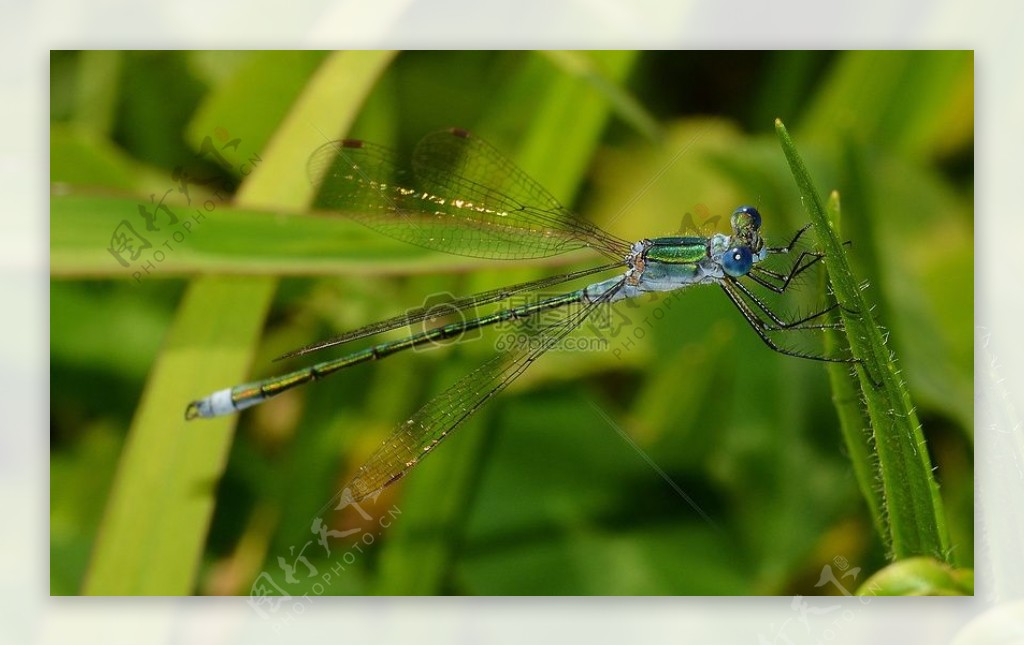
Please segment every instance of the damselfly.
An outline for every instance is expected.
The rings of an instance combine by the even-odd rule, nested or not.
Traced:
[[[754,285],[781,294],[795,284],[793,280],[823,258],[822,253],[803,251],[783,273],[760,265],[768,256],[790,254],[808,227],[801,228],[785,247],[769,247],[761,236],[761,214],[752,206],[737,207],[731,218],[731,234],[664,237],[627,242],[575,216],[531,178],[484,141],[458,128],[426,136],[417,146],[407,167],[388,149],[360,140],[343,140],[322,145],[310,158],[308,173],[319,189],[315,206],[338,211],[382,233],[413,244],[462,256],[511,260],[540,258],[589,247],[612,261],[587,269],[502,288],[446,302],[446,311],[467,312],[603,272],[619,271],[616,275],[572,291],[424,330],[278,376],[221,390],[187,405],[186,419],[230,414],[346,368],[461,335],[468,331],[553,312],[527,341],[509,348],[437,396],[396,429],[358,471],[347,487],[351,500],[359,501],[398,480],[481,406],[520,376],[535,360],[562,341],[602,305],[657,292],[667,292],[698,285],[718,285],[769,349],[783,354],[822,361],[853,361],[794,349],[776,340],[778,335],[799,330],[823,330],[840,326],[823,318],[835,304],[794,320],[785,320],[750,288]],[[419,308],[283,355],[292,358],[433,319],[433,308]]]

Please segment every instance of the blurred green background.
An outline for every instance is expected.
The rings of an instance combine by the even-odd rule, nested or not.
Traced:
[[[638,325],[657,310],[664,313],[627,352],[552,352],[375,503],[326,516],[330,531],[360,531],[331,540],[329,556],[311,532],[312,519],[396,423],[494,352],[486,340],[361,366],[227,420],[184,423],[186,401],[234,383],[276,373],[273,357],[303,344],[418,306],[431,293],[465,294],[592,264],[578,255],[529,264],[476,261],[401,245],[344,220],[304,214],[303,160],[324,137],[355,136],[409,151],[422,134],[453,125],[470,129],[510,156],[565,203],[624,239],[670,234],[746,203],[759,205],[770,242],[781,245],[807,219],[771,126],[776,116],[785,120],[822,192],[837,188],[843,197],[843,233],[917,405],[945,505],[955,565],[973,566],[973,57],[971,52],[401,52],[54,52],[51,57],[51,411],[50,589],[52,594],[248,594],[255,592],[302,594],[837,594],[821,577],[827,564],[852,588],[887,562],[849,464],[822,364],[779,356],[765,349],[717,289],[682,293],[668,308],[651,301],[623,311]],[[125,268],[108,249],[123,220],[152,244]],[[707,523],[618,435],[610,418],[714,520]],[[178,240],[159,202],[180,216],[206,210]],[[155,214],[158,231],[147,232],[139,207]],[[183,167],[194,180],[187,196],[178,190]]]

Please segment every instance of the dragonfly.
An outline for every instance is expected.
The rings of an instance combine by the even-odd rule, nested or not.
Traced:
[[[298,387],[360,364],[380,360],[404,351],[462,337],[467,332],[501,324],[514,324],[545,314],[542,324],[428,402],[393,431],[355,474],[344,490],[353,503],[374,495],[404,476],[460,425],[602,307],[623,300],[706,285],[718,286],[765,345],[776,353],[825,362],[852,362],[849,358],[812,353],[786,346],[784,336],[795,331],[838,329],[843,325],[826,317],[836,303],[790,321],[780,315],[754,290],[755,286],[781,295],[798,283],[796,279],[825,257],[820,251],[804,251],[788,264],[789,271],[773,271],[762,264],[770,256],[794,257],[798,242],[810,225],[800,228],[785,247],[768,246],[762,236],[762,216],[754,206],[740,206],[730,215],[730,234],[658,237],[629,242],[607,232],[563,207],[550,193],[487,142],[465,130],[454,128],[430,134],[417,144],[407,164],[393,150],[358,139],[327,142],[310,155],[307,171],[318,189],[313,208],[341,213],[383,234],[411,244],[456,255],[487,259],[528,260],[589,248],[607,261],[582,270],[503,287],[446,302],[445,312],[465,313],[521,295],[542,292],[604,272],[616,274],[559,294],[545,296],[479,316],[467,316],[266,379],[219,390],[187,405],[185,419],[207,418],[236,413]],[[422,307],[286,353],[280,360],[333,348],[382,333],[435,320],[438,308]]]

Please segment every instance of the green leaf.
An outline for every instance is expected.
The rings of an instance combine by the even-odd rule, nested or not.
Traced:
[[[889,531],[892,556],[899,559],[922,555],[948,559],[948,538],[942,505],[923,434],[905,385],[900,377],[895,357],[885,345],[880,326],[873,318],[871,308],[851,270],[844,247],[826,213],[820,197],[783,123],[776,119],[776,131],[807,210],[827,258],[828,274],[841,310],[852,354],[859,361],[858,380],[872,428],[874,451],[877,458]]]
[[[857,376],[848,364],[831,363],[827,366],[834,404],[839,418],[841,431],[852,463],[859,488],[867,504],[876,530],[886,546],[890,547],[890,530],[885,512],[884,501],[878,485],[878,466],[872,442],[869,420],[861,398]],[[842,351],[844,344],[838,331],[831,330],[826,333],[826,350],[830,356],[838,356]],[[828,218],[840,232],[840,204],[838,192],[832,192],[828,204]],[[832,321],[838,321],[841,315],[833,314]]]
[[[843,235],[856,240],[856,266],[878,289],[876,316],[886,321],[892,346],[898,349],[917,405],[946,412],[957,419],[969,437],[973,437],[974,403],[974,376],[973,309],[962,306],[974,298],[974,251],[970,198],[965,199],[944,183],[941,173],[876,151],[877,147],[856,143],[856,137],[849,135],[842,156],[845,211],[856,216],[849,218]]]
[[[584,388],[570,381],[518,396],[510,394],[494,404],[501,409],[490,426],[494,436],[493,457],[481,479],[462,540],[465,546],[455,568],[461,590],[469,594],[560,595],[683,594],[738,594],[750,589],[750,558],[744,546],[724,538],[721,528],[705,522],[651,467],[647,460],[619,435],[600,410],[605,406]],[[650,448],[646,457],[654,460],[716,519],[724,513],[714,502],[700,476],[685,478],[665,460],[662,450]],[[631,424],[618,429],[633,434]]]
[[[150,245],[134,260],[126,253],[127,267],[121,265],[109,250],[115,230],[124,219],[136,220],[137,209],[149,201],[140,198],[103,196],[80,192],[51,195],[51,276],[63,278],[101,277],[141,283],[154,278],[189,276],[202,273],[222,273],[253,275],[371,275],[412,274],[430,271],[455,271],[498,264],[494,261],[459,258],[403,243],[373,231],[349,219],[312,214],[269,212],[218,202],[212,212],[171,203],[169,208],[178,218],[178,223],[169,227],[159,223],[160,230],[152,233],[137,225],[136,230]],[[563,264],[568,258],[560,258],[549,262]]]
[[[551,62],[567,73],[581,78],[594,87],[595,90],[603,95],[617,115],[648,139],[657,140],[663,136],[660,125],[641,103],[624,88],[621,82],[610,77],[601,68],[596,58],[600,56],[600,52],[548,51],[543,53]]]
[[[148,201],[148,194],[157,191],[164,191],[171,182],[163,173],[149,169],[132,159],[110,141],[87,129],[71,125],[53,124],[50,130],[50,182],[55,185],[58,196],[69,189],[63,185],[102,186],[106,188],[129,191],[145,197],[142,202]]]
[[[877,572],[865,581],[855,593],[861,596],[974,596],[974,574],[972,569],[966,568],[959,569],[937,560],[927,557],[915,557],[896,562]]]
[[[244,279],[208,278],[194,284],[184,299],[161,354],[151,372],[125,446],[97,539],[83,593],[105,595],[136,594],[149,595],[186,594],[191,591],[214,501],[214,490],[224,463],[233,425],[233,419],[218,420],[208,424],[185,424],[183,404],[196,397],[197,389],[228,382],[248,368],[253,344],[258,340],[262,319],[246,315],[254,302],[265,312],[274,287]],[[226,309],[217,316],[211,316],[211,302]]]
[[[81,68],[76,89],[76,121],[79,126],[96,134],[108,134],[112,129],[116,116],[121,66],[124,56],[121,52],[105,50],[92,50],[79,53],[79,64]]]
[[[973,51],[854,51],[842,54],[800,124],[800,135],[815,139],[834,138],[836,131],[848,131],[873,145],[911,157],[936,156],[961,147],[973,137],[974,105]]]
[[[87,594],[186,594],[192,591],[214,501],[215,485],[219,479],[237,420],[236,416],[185,424],[182,407],[193,398],[244,380],[277,280],[270,278],[228,278],[212,276],[198,279],[190,288],[169,334],[167,346],[150,374],[142,401],[134,418],[85,585]],[[298,211],[310,200],[312,191],[305,177],[305,159],[319,141],[320,134],[307,126],[315,122],[328,132],[341,134],[353,122],[369,89],[393,57],[390,52],[349,52],[330,56],[318,70],[271,139],[263,155],[266,160],[252,171],[236,197],[237,205]]]
[[[250,52],[225,80],[207,95],[188,125],[188,139],[196,149],[205,137],[213,135],[218,129],[225,129],[232,138],[238,138],[243,142],[245,150],[264,150],[275,128],[289,112],[295,100],[303,91],[303,85],[324,59],[324,53],[313,51],[267,51],[263,52]],[[243,148],[220,150],[222,155],[234,164],[244,160],[240,152]],[[248,105],[260,105],[260,110],[239,109]],[[253,78],[260,78],[258,83],[253,83]]]

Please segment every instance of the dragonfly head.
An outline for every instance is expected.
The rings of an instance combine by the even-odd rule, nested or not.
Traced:
[[[754,206],[745,205],[736,209],[731,217],[731,224],[733,231],[733,241],[742,242],[749,246],[754,254],[759,254],[764,244],[760,232],[762,222],[761,215]]]
[[[730,237],[728,247],[721,253],[720,260],[722,268],[727,275],[733,277],[740,277],[746,275],[754,264],[762,259],[764,255],[764,242],[760,234],[761,217],[757,209],[751,206],[741,206],[735,210],[731,217],[731,223],[734,234]]]

